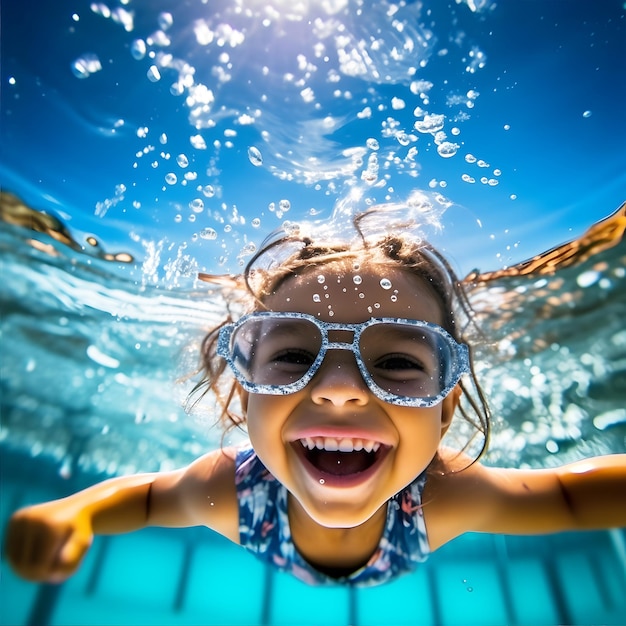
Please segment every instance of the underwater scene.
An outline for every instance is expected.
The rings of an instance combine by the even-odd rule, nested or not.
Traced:
[[[176,469],[220,446],[245,441],[245,431],[221,432],[211,397],[190,408],[185,402],[195,383],[200,344],[207,330],[220,323],[228,307],[223,288],[200,281],[198,273],[236,275],[276,228],[295,233],[317,226],[342,235],[354,214],[380,205],[390,228],[413,219],[419,235],[441,249],[465,284],[481,336],[475,368],[493,411],[493,429],[484,464],[520,468],[552,467],[594,455],[626,452],[626,116],[626,4],[610,0],[594,3],[529,0],[380,1],[350,0],[137,0],[43,3],[28,11],[16,0],[4,0],[2,10],[0,213],[0,391],[0,531],[18,506],[67,495],[110,476]],[[310,587],[272,569],[206,528],[180,530],[149,529],[124,536],[98,537],[79,572],[62,585],[32,584],[19,579],[2,559],[0,574],[0,625],[78,624],[626,624],[626,532],[622,529],[532,537],[465,535],[437,551],[414,573],[379,588]]]

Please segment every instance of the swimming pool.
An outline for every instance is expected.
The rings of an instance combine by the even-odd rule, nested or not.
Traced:
[[[454,4],[327,2],[145,2],[49,4],[28,17],[14,0],[3,5],[2,186],[27,206],[21,218],[2,222],[2,463],[1,524],[18,505],[66,494],[108,475],[177,467],[220,442],[207,412],[187,416],[180,407],[189,386],[175,381],[190,370],[201,331],[219,316],[220,306],[195,281],[196,271],[237,271],[265,233],[285,221],[322,219],[377,202],[395,202],[423,212],[426,230],[465,272],[500,270],[578,235],[624,201],[624,70],[624,9],[618,2],[573,9],[561,3],[458,2]],[[537,538],[466,536],[441,549],[415,574],[375,590],[313,589],[272,571],[207,530],[167,531],[152,529],[124,537],[99,538],[80,572],[61,587],[31,585],[19,580],[1,563],[0,624],[552,624],[625,623],[626,555],[624,530]],[[589,454],[626,451],[624,364],[624,245],[621,240],[574,266],[551,273],[495,277],[475,292],[475,306],[499,343],[500,361],[481,370],[498,414],[489,462],[513,466],[554,464]],[[54,215],[52,224],[38,212]]]
[[[14,577],[2,566],[2,624],[48,625],[87,624],[333,624],[339,625],[412,624],[622,624],[626,608],[623,591],[626,583],[624,564],[624,530],[540,538],[500,537],[472,535],[463,537],[442,549],[416,573],[376,589],[311,588],[285,575],[276,573],[225,540],[205,530],[167,531],[154,529],[123,537],[99,538],[79,573],[62,586],[31,585]],[[66,493],[68,483],[40,486],[42,474],[56,475],[54,463],[29,462],[29,472],[15,471],[21,479],[5,481],[2,500],[5,507]],[[14,462],[24,469],[23,458],[4,458],[4,472],[14,474]]]

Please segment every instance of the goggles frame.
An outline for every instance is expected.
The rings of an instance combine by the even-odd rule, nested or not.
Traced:
[[[470,372],[469,347],[465,344],[460,344],[442,327],[426,321],[389,317],[371,318],[365,322],[346,324],[322,321],[309,314],[297,312],[284,312],[258,311],[243,316],[238,321],[221,327],[219,331],[217,346],[217,354],[226,361],[236,379],[246,391],[254,394],[287,395],[300,391],[310,382],[320,368],[328,350],[335,349],[348,350],[353,353],[360,373],[369,390],[378,398],[393,405],[408,407],[431,407],[442,401],[450,392],[458,382],[463,374]],[[426,329],[434,333],[445,342],[454,360],[449,366],[448,375],[442,390],[436,396],[418,397],[399,395],[381,388],[376,382],[366,366],[360,351],[360,338],[365,330],[378,324],[403,325]],[[282,384],[262,384],[249,381],[237,366],[231,345],[231,340],[235,332],[247,322],[254,319],[303,320],[314,325],[319,330],[321,342],[317,356],[302,377],[292,383]],[[328,333],[332,331],[344,331],[353,333],[352,342],[330,341]]]

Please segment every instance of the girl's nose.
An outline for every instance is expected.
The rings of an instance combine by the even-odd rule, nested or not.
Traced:
[[[353,355],[348,353],[343,355],[333,355],[327,354],[320,368],[309,384],[313,401],[317,404],[323,404],[329,402],[336,406],[343,406],[349,404],[365,405],[369,400],[369,390],[359,370]]]

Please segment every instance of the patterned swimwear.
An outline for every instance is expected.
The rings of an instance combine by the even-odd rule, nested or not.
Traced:
[[[354,586],[371,586],[381,584],[413,570],[417,563],[425,561],[430,551],[421,505],[421,498],[426,480],[425,471],[388,502],[386,525],[378,547],[365,566],[342,578],[333,578],[315,569],[299,554],[291,538],[287,507],[287,489],[271,475],[248,445],[237,450],[235,479],[239,504],[239,518],[240,544],[263,560],[311,585],[346,584]]]

